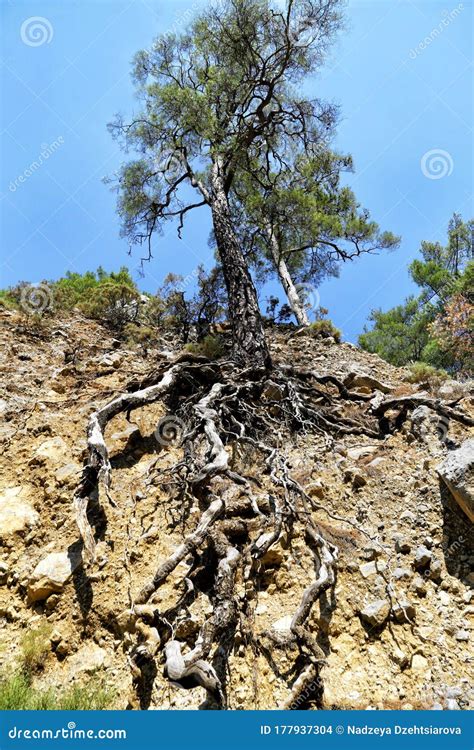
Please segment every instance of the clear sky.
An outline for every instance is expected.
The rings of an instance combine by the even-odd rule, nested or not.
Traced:
[[[130,62],[136,50],[148,46],[155,35],[171,29],[178,30],[189,14],[203,6],[206,0],[0,0],[1,8],[1,235],[1,288],[23,279],[34,282],[62,276],[68,269],[83,272],[101,265],[110,271],[127,264],[143,289],[154,292],[169,271],[190,275],[199,263],[213,264],[207,242],[210,224],[206,208],[189,217],[181,242],[172,227],[154,242],[154,260],[145,267],[145,278],[138,280],[139,250],[129,257],[127,243],[119,237],[119,222],[115,212],[115,197],[102,182],[126,158],[105,128],[116,112],[131,114],[136,106],[130,75]],[[351,0],[347,8],[347,24],[322,74],[308,84],[308,92],[339,102],[343,114],[335,145],[354,156],[356,172],[348,180],[358,197],[384,229],[390,229],[404,237],[400,249],[384,256],[364,257],[343,268],[340,278],[322,284],[319,299],[347,340],[355,341],[373,307],[389,308],[413,290],[407,271],[408,262],[416,255],[421,239],[444,241],[446,225],[454,210],[467,218],[473,217],[472,104],[472,2],[419,0]]]

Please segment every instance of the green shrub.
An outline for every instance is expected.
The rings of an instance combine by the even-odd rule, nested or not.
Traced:
[[[145,345],[150,343],[157,338],[157,331],[153,328],[133,323],[129,323],[124,326],[123,333],[125,339],[128,344],[140,344]]]
[[[113,701],[115,693],[97,678],[92,679],[88,684],[76,685],[66,689],[58,687],[40,688],[33,685],[31,675],[24,671],[20,670],[7,677],[0,678],[0,710],[101,710],[107,708]]]
[[[46,659],[51,650],[50,637],[52,630],[52,626],[48,623],[44,623],[39,627],[26,633],[21,640],[20,645],[20,660],[23,670],[27,673],[31,673],[36,671],[43,667]]]
[[[125,325],[137,319],[139,310],[139,294],[137,290],[125,284],[108,281],[98,284],[92,296],[78,305],[86,316],[108,324],[112,328],[117,331],[122,330]]]
[[[339,344],[341,340],[341,331],[335,327],[331,321],[326,319],[314,321],[306,330],[308,335],[317,338],[327,338],[332,337]]]
[[[215,360],[225,356],[226,350],[222,336],[206,335],[200,342],[187,344],[185,348],[189,352],[207,357],[208,359]]]
[[[448,378],[448,374],[444,371],[436,368],[423,362],[414,362],[409,367],[410,372],[405,379],[408,382],[413,384],[426,383],[432,386],[436,386],[440,384]]]

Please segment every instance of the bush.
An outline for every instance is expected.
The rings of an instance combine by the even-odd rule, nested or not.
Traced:
[[[211,360],[215,360],[225,356],[226,350],[223,339],[221,336],[208,335],[199,342],[195,343],[191,343],[186,346],[186,350],[192,353],[204,356]]]
[[[440,370],[423,362],[414,362],[409,367],[410,372],[405,379],[408,382],[413,384],[426,383],[432,386],[436,386],[440,384],[448,378],[448,374],[444,370]]]
[[[124,327],[123,332],[126,342],[130,345],[137,344],[148,345],[152,342],[157,339],[157,331],[149,326],[145,326],[134,323],[129,323]]]
[[[317,338],[327,338],[332,337],[339,344],[341,340],[341,331],[335,327],[331,321],[327,319],[321,319],[323,320],[318,320],[308,326],[306,330],[308,335]]]
[[[67,689],[59,688],[40,688],[32,685],[31,675],[21,669],[8,677],[0,678],[0,710],[101,710],[107,708],[113,701],[115,693],[96,677],[87,684],[77,685]]]
[[[26,633],[21,640],[20,645],[20,660],[24,673],[32,673],[42,668],[51,648],[50,643],[50,636],[52,631],[52,627],[48,622],[35,629]]]

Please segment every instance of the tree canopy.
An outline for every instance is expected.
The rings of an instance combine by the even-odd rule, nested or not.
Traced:
[[[474,366],[473,357],[474,306],[474,220],[464,222],[460,215],[454,214],[448,225],[448,236],[446,245],[436,242],[422,242],[420,250],[421,257],[414,260],[409,267],[412,279],[421,289],[418,297],[411,296],[403,304],[384,312],[377,310],[372,311],[370,319],[375,325],[360,336],[359,342],[364,349],[377,353],[395,365],[403,365],[413,361],[420,361],[456,372],[471,374]]]

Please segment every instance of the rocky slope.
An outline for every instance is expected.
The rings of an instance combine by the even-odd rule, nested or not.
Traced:
[[[195,526],[200,513],[193,507],[185,515],[170,499],[170,484],[165,471],[180,457],[178,442],[163,448],[153,432],[167,410],[160,402],[114,418],[106,433],[113,469],[113,503],[102,497],[91,510],[99,546],[94,566],[84,566],[72,502],[86,456],[86,427],[89,414],[176,353],[172,341],[164,336],[160,350],[145,352],[139,347],[126,348],[101,327],[77,315],[47,325],[45,330],[30,329],[15,312],[0,311],[1,380],[0,391],[0,675],[8,673],[17,661],[23,635],[49,622],[51,647],[35,677],[37,685],[54,686],[86,681],[96,673],[115,689],[115,708],[197,708],[205,704],[205,689],[180,690],[165,678],[160,654],[146,694],[138,695],[129,658],[134,628],[124,615],[157,567]],[[323,508],[314,512],[314,521],[339,549],[337,580],[312,610],[309,624],[325,656],[316,685],[310,685],[297,707],[350,708],[472,708],[472,617],[474,612],[472,526],[436,469],[463,444],[466,455],[473,452],[466,442],[474,430],[419,405],[396,432],[381,439],[342,434],[328,445],[327,435],[301,432],[281,446],[293,476]],[[274,330],[269,332],[274,360],[338,377],[354,392],[380,398],[421,393],[425,385],[408,385],[405,373],[347,343],[312,339]],[[310,562],[301,541],[283,533],[263,558],[264,571],[257,587],[248,581],[237,581],[237,595],[250,603],[254,632],[285,632],[310,576]],[[269,709],[285,705],[291,681],[289,656],[285,650],[255,654],[237,629],[228,662],[227,685],[230,709]],[[186,645],[213,610],[208,597],[201,589],[175,627],[174,638]],[[178,584],[188,563],[184,560],[154,595],[153,603],[164,613],[184,594]],[[473,417],[474,400],[467,384],[444,384],[438,396]],[[450,489],[464,482],[463,496],[470,496],[469,477],[455,475]]]

